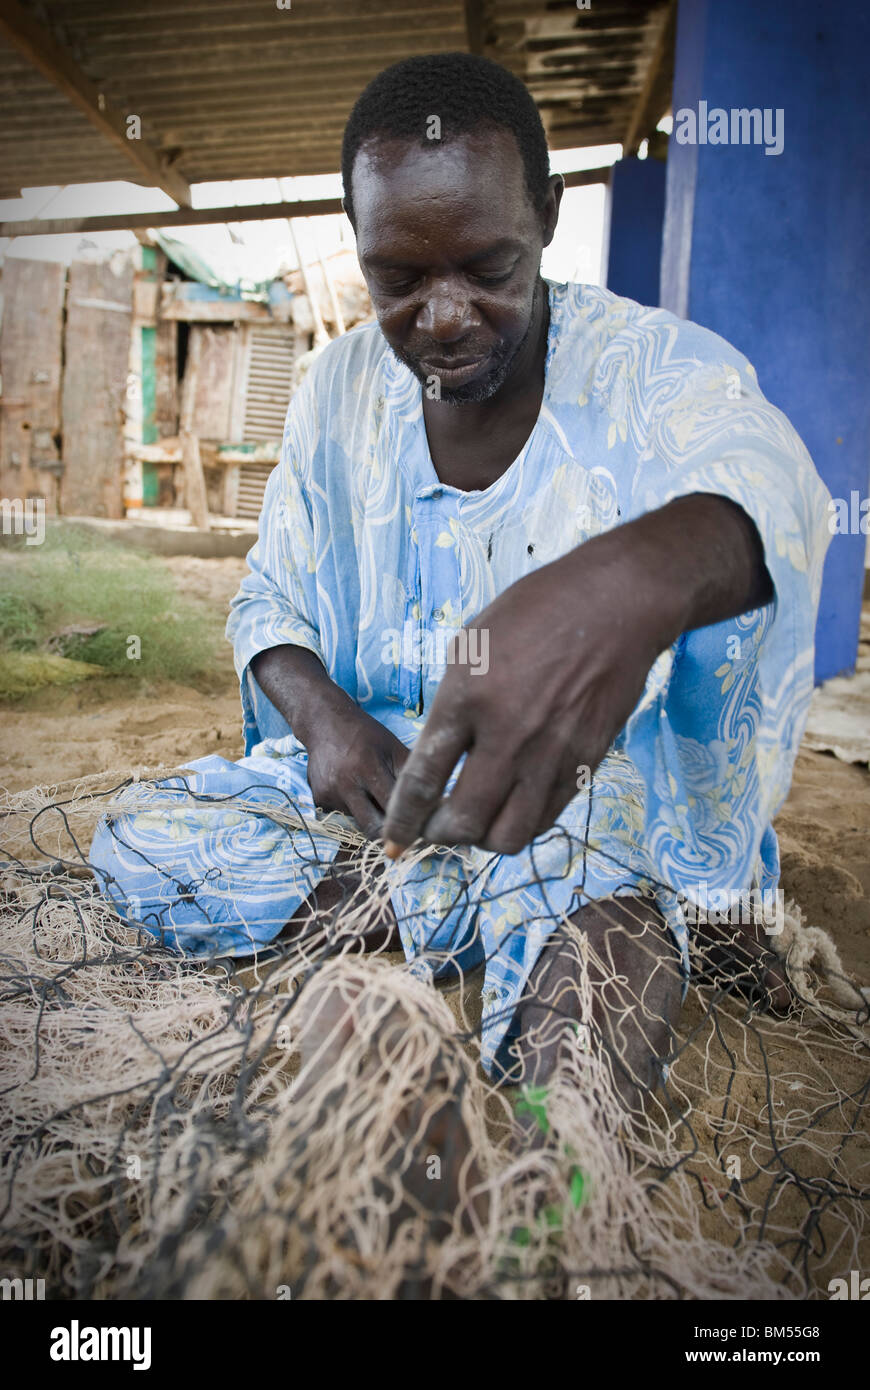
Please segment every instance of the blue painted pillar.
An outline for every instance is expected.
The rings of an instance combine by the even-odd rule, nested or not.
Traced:
[[[715,330],[744,352],[755,366],[764,395],[784,411],[803,439],[832,495],[851,503],[852,533],[834,535],[828,552],[817,633],[816,680],[853,670],[856,656],[867,537],[861,534],[853,491],[863,500],[870,489],[870,11],[867,0],[840,0],[826,7],[812,0],[680,0],[673,102],[675,125],[670,141],[661,276],[663,306]],[[728,112],[729,140],[740,139],[742,128],[729,113],[742,108],[771,112],[759,143],[714,143],[714,108]],[[699,143],[679,143],[692,131],[686,110],[695,111]]]
[[[666,165],[663,161],[649,157],[644,160],[632,158],[619,161],[613,166],[608,193],[609,205],[609,243],[606,288],[646,305],[658,307],[663,223],[665,202]]]

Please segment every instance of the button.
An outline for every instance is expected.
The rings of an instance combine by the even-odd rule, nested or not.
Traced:
[[[437,623],[441,623],[444,619],[445,616],[444,609],[439,607],[432,612],[432,619]]]

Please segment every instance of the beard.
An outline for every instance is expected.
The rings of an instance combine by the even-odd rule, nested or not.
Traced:
[[[513,347],[504,339],[499,339],[490,350],[488,368],[483,376],[456,388],[441,387],[439,400],[456,406],[468,403],[481,403],[492,398],[501,388],[509,376],[517,357],[525,347],[535,324],[536,313],[540,292],[540,279],[536,285],[528,324],[521,340]],[[433,373],[424,369],[420,360],[420,355],[392,347],[393,353],[415,376],[424,386],[428,385]],[[469,345],[465,344],[459,356],[469,355]]]

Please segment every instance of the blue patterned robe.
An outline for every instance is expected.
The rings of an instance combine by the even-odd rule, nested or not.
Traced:
[[[762,397],[752,366],[733,347],[705,329],[591,286],[552,284],[544,393],[539,419],[521,454],[486,490],[463,492],[439,482],[428,450],[418,381],[394,356],[375,325],[350,332],[325,349],[289,405],[281,459],[267,485],[256,546],[227,623],[241,685],[246,756],[234,764],[214,755],[194,761],[190,785],[208,800],[142,810],[140,804],[97,830],[90,859],[118,906],[183,950],[197,955],[246,954],[270,941],[322,876],[335,853],[335,839],[318,833],[302,744],[259,689],[248,665],[261,650],[289,642],[315,652],[333,680],[409,747],[416,740],[443,672],[444,640],[515,581],[600,533],[690,493],[710,492],[736,501],[756,522],[776,596],[772,606],[682,636],[652,667],[642,698],[588,787],[583,784],[552,830],[516,856],[435,851],[391,895],[407,957],[432,975],[485,960],[483,1061],[490,1068],[507,1039],[519,994],[550,930],[583,902],[612,893],[652,893],[687,959],[687,926],[680,902],[706,892],[776,888],[780,864],[772,819],[786,795],[812,689],[814,626],[826,545],[828,496],[805,449],[785,417]],[[267,818],[222,807],[219,799],[244,792],[267,806],[294,803],[310,816],[310,831],[291,832]]]

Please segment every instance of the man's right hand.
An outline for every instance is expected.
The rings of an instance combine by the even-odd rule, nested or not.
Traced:
[[[251,669],[263,692],[284,717],[308,752],[308,780],[316,806],[325,811],[338,811],[351,817],[368,839],[380,839],[386,805],[409,751],[388,729],[360,708],[352,698],[329,678],[320,660],[310,651],[287,644],[258,653],[251,662]]]
[[[308,780],[316,806],[328,811],[339,811],[351,816],[366,837],[373,840],[381,837],[385,810],[401,768],[409,755],[409,750],[385,727],[358,707],[330,713],[309,730],[306,744],[308,751]]]

